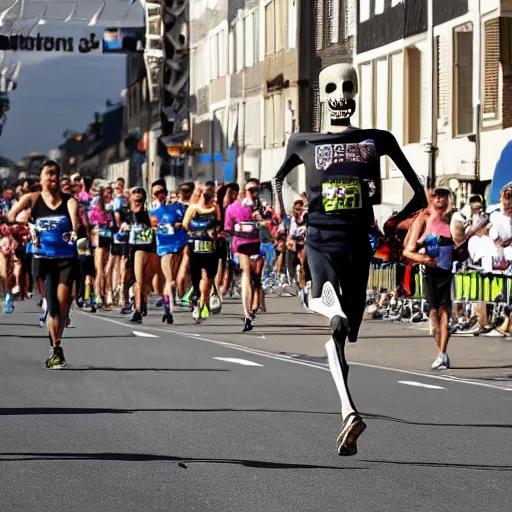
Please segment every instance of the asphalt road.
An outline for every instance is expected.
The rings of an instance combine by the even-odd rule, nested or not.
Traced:
[[[48,346],[47,332],[37,326],[39,313],[34,301],[18,305],[15,315],[0,315],[0,386],[3,394],[0,410],[0,510],[10,511],[258,511],[463,511],[488,512],[510,510],[512,499],[512,393],[508,389],[363,366],[352,366],[350,379],[355,401],[369,425],[359,442],[359,455],[340,459],[334,449],[341,422],[338,398],[329,374],[321,364],[238,348],[201,336],[202,325],[184,335],[180,324],[168,327],[159,322],[159,312],[153,311],[143,325],[134,326],[116,312],[101,314],[74,313],[75,328],[68,330],[63,344],[69,367],[56,372],[44,369]],[[244,345],[244,334],[224,340],[233,344]]]

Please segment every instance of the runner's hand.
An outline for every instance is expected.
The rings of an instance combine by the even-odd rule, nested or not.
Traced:
[[[426,256],[424,261],[423,263],[424,265],[432,268],[436,268],[437,266],[437,260],[428,256]]]

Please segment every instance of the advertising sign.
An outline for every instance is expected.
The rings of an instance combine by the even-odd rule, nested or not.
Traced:
[[[103,37],[103,53],[121,53],[125,54],[129,53],[140,52],[144,51],[144,30],[142,27],[130,28],[109,28],[105,29]]]

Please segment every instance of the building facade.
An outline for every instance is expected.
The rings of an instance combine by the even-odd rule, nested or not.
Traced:
[[[264,181],[272,178],[284,159],[286,143],[292,132],[298,130],[299,93],[298,23],[300,2],[296,0],[207,0],[190,2],[190,48],[192,133],[194,142],[203,149],[194,162],[195,177],[225,182],[235,180],[242,182],[252,175]]]
[[[360,78],[359,110],[358,123],[363,128],[373,127],[390,130],[395,136],[418,175],[435,179],[436,184],[450,187],[457,195],[458,203],[466,202],[472,193],[486,193],[501,154],[511,137],[511,123],[509,94],[512,90],[509,73],[510,65],[510,18],[512,14],[512,3],[508,0],[455,0],[448,2],[441,0],[358,0],[357,29],[354,59]],[[409,199],[411,191],[392,162],[384,161],[382,168],[384,201],[394,207],[400,207]]]

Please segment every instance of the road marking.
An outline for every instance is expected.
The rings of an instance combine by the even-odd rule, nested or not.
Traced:
[[[412,381],[398,381],[398,383],[410,386],[417,387],[427,388],[428,389],[445,390],[446,388],[439,386],[426,384],[418,382]]]
[[[512,387],[507,387],[490,384],[474,380],[447,375],[443,376],[424,372],[400,369],[365,363],[350,362],[350,365],[370,368],[418,376],[430,379],[434,379],[460,383],[496,389],[502,391],[512,391]],[[283,361],[287,361],[292,363],[319,369],[326,371],[330,371],[328,365],[314,361],[306,360],[299,361],[292,357],[285,355],[280,355],[261,350],[248,348],[243,346],[218,340],[202,337],[193,337],[195,339],[212,343],[243,352],[254,354],[263,357]],[[184,336],[190,333],[180,331],[150,326],[145,326],[147,329],[154,330],[168,334],[174,334]],[[126,323],[119,321],[97,314],[95,318],[100,318],[107,322],[130,328]],[[77,311],[78,313],[89,317],[89,313],[82,311]]]
[[[143,332],[139,331],[133,331],[133,334],[138,337],[154,338],[158,338],[158,336],[153,334]]]
[[[255,366],[260,367],[264,365],[262,365],[248,360],[236,358],[232,358],[214,357],[213,359],[219,360],[222,361],[229,362],[246,366]]]

